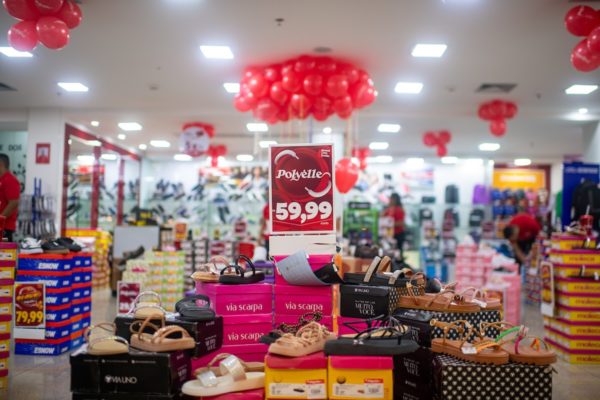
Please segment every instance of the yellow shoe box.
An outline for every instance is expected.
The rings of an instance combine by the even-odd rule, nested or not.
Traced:
[[[571,336],[560,332],[550,327],[545,327],[545,333],[546,337],[550,339],[554,342],[566,349],[571,350],[579,350],[596,351],[600,351],[600,341],[598,337]]]
[[[10,279],[10,280],[14,279],[15,269],[14,267],[0,267],[0,279]]]
[[[0,285],[0,297],[5,297],[12,298],[13,296],[13,285]]]
[[[594,250],[581,249],[567,250],[558,250],[552,249],[550,252],[550,261],[554,263],[560,264],[575,265],[581,266],[582,265],[596,265],[600,264],[600,251]]]
[[[265,358],[265,395],[267,400],[274,399],[327,399],[327,358],[321,351],[307,356],[294,358],[284,357],[268,354]]]
[[[600,312],[594,311],[595,310],[574,309],[566,307],[558,306],[556,309],[557,313],[557,317],[570,321],[582,322],[587,321],[596,322],[600,321]]]
[[[360,399],[376,399],[393,400],[393,357],[365,356],[330,356],[328,366],[328,389],[329,399],[349,400]]]
[[[596,294],[600,295],[600,281],[596,281],[592,279],[574,278],[569,278],[555,277],[555,288],[560,291],[572,294]]]
[[[596,295],[590,294],[575,294],[559,291],[557,289],[556,293],[557,303],[562,306],[579,308],[586,309],[590,309],[594,311],[600,311],[600,294]]]
[[[585,275],[589,275],[592,276],[597,273],[600,274],[600,265],[590,265],[574,264],[554,263],[554,271],[555,277],[564,278],[575,277],[580,276],[582,271],[582,267],[584,267]]]
[[[551,245],[552,249],[561,250],[566,250],[581,249],[586,239],[583,237],[574,235],[562,234],[556,234],[556,233],[552,235],[551,241]],[[589,245],[594,248],[596,244],[596,239],[591,239]]]
[[[0,323],[0,335],[6,334],[11,332],[11,322],[9,321],[3,321],[1,322]],[[0,369],[2,369],[1,367]]]
[[[591,364],[600,365],[600,351],[589,350],[570,350],[555,342],[551,339],[547,337],[546,341],[557,353],[558,357],[567,362],[573,364]]]
[[[592,336],[600,337],[600,322],[577,322],[569,321],[561,319],[554,318],[544,317],[544,325],[567,335],[578,336]]]

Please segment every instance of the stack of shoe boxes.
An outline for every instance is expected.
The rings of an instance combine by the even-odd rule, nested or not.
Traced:
[[[11,328],[13,293],[13,289],[17,256],[16,252],[17,248],[16,243],[0,243],[0,389],[6,389],[8,382],[8,375],[10,348]]]
[[[157,251],[146,252],[146,259],[149,263],[152,288],[147,289],[154,291],[160,295],[163,308],[168,311],[174,311],[175,303],[183,297],[184,286],[185,256],[184,252],[180,251],[171,251],[167,252]]]
[[[190,277],[194,271],[194,242],[191,240],[180,241],[180,247],[185,256],[184,273],[184,289],[185,293],[189,292],[190,290],[194,290],[194,281]]]
[[[92,268],[92,286],[100,288],[106,287],[109,283],[110,271],[109,254],[112,243],[112,237],[110,233],[97,229],[67,229],[66,236],[75,238],[85,246],[85,251],[89,251],[93,253]]]
[[[91,297],[92,285],[92,253],[77,253],[73,255],[72,286],[72,300],[71,321],[72,325],[71,340],[71,348],[76,348],[83,344],[83,331],[91,324],[91,311],[92,301]]]

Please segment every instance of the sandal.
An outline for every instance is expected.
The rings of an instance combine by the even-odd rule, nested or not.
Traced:
[[[255,267],[251,260],[246,255],[239,255],[235,265],[230,265],[222,270],[220,271],[219,283],[226,284],[248,284],[257,283],[263,281],[265,277],[263,271],[256,271]],[[247,266],[251,267],[251,272],[239,265],[239,261],[240,259],[245,261]],[[227,271],[231,271],[232,268],[235,272],[235,274],[226,274]]]
[[[142,350],[152,352],[166,352],[190,349],[194,348],[196,344],[194,340],[184,328],[176,325],[165,326],[165,322],[164,315],[156,314],[148,316],[144,321],[136,321],[130,325],[130,331],[132,335],[130,339],[131,343],[131,347]],[[160,328],[149,321],[160,319],[161,323]],[[153,334],[143,332],[148,327],[155,331]],[[176,338],[172,338],[173,335],[180,336]]]
[[[160,296],[156,293],[152,291],[144,291],[136,297],[128,314],[133,314],[135,319],[146,319],[148,316],[160,314],[163,318],[166,312],[162,305]],[[150,297],[158,301],[140,301],[147,297]]]
[[[178,301],[175,305],[175,310],[180,314],[178,319],[185,321],[191,321],[191,322],[211,320],[215,318],[215,312],[210,307],[210,298],[204,295],[199,294],[190,296]],[[204,301],[204,305],[199,306],[197,302],[199,300]]]
[[[344,322],[343,325],[355,333],[339,335],[342,337],[354,337],[364,331],[389,327],[397,330],[403,334],[407,332],[408,330],[407,326],[403,325],[399,320],[392,316],[380,315],[379,316],[363,320]]]
[[[479,305],[482,311],[498,311],[502,310],[502,304],[500,299],[496,298],[488,297],[486,290],[481,290],[474,287],[467,287],[458,294],[464,298],[467,293],[472,293],[472,296],[467,300],[478,305]],[[453,291],[453,289],[446,289],[449,291]]]
[[[383,258],[375,257],[365,273],[344,273],[344,279],[345,283],[358,285],[379,286],[386,286],[402,288],[401,295],[408,296],[408,283],[412,282],[417,283],[410,288],[416,296],[425,294],[425,278],[422,272],[415,273],[409,268],[405,268],[392,272],[387,271],[392,266],[392,261],[389,257],[385,256]]]
[[[320,322],[322,318],[322,314],[319,312],[309,312],[304,314],[299,318],[298,323],[293,325],[284,323],[280,324],[277,328],[264,335],[259,338],[259,342],[265,344],[269,345],[273,343],[282,336],[286,333],[290,333],[295,335],[300,328],[306,325],[311,322]]]
[[[378,356],[392,356],[411,353],[417,350],[420,346],[414,341],[405,336],[408,331],[407,327],[401,325],[402,329],[395,327],[388,326],[371,328],[350,337],[343,336],[335,340],[330,340],[326,342],[324,349],[326,355]]]
[[[207,366],[198,368],[199,369],[194,370],[193,375],[196,376],[208,371],[212,371],[217,377],[223,374],[221,368],[213,366],[216,363],[232,355],[228,353],[221,353],[216,356],[211,360]],[[247,372],[264,372],[265,368],[265,364],[262,362],[246,362],[240,359],[240,362],[246,371]]]
[[[523,364],[545,365],[549,365],[556,362],[557,358],[556,353],[549,348],[545,341],[540,338],[528,335],[528,329],[524,326],[514,326],[506,321],[489,323],[483,322],[480,325],[480,333],[483,337],[487,330],[491,328],[499,330],[501,333],[496,337],[495,342],[499,344],[503,350],[509,354],[509,358],[511,362]],[[520,346],[527,340],[531,340],[531,346]],[[544,345],[544,349],[540,348],[540,343]]]
[[[104,322],[97,325],[90,325],[84,332],[84,337],[87,344],[87,351],[90,355],[101,356],[129,353],[129,344],[126,339],[116,335],[116,325],[112,323]],[[109,333],[107,334],[95,334],[101,330]]]
[[[186,382],[181,389],[184,395],[195,397],[215,396],[228,393],[258,389],[264,387],[265,372],[251,371],[249,367],[249,363],[245,363],[235,356],[231,355],[218,355],[209,364],[207,368],[201,369],[197,375],[196,379]],[[217,373],[213,367],[213,363],[221,361]]]
[[[327,340],[335,339],[335,335],[329,332],[325,326],[313,321],[299,329],[296,334],[286,333],[269,346],[268,353],[273,354],[291,357],[299,357],[322,351]]]
[[[399,308],[420,309],[428,311],[445,312],[468,313],[478,312],[482,310],[476,303],[465,301],[464,297],[451,291],[445,291],[435,294],[414,295],[412,288],[413,286],[410,281],[407,285],[408,296],[401,296],[398,305]]]
[[[229,261],[225,257],[221,256],[213,256],[209,261],[209,262],[203,265],[195,272],[190,277],[195,281],[200,282],[204,282],[215,283],[219,282],[220,272],[219,274],[220,269],[217,264],[224,266],[221,269],[228,267]]]
[[[477,333],[469,322],[465,320],[457,320],[451,323],[447,323],[433,319],[430,322],[431,326],[437,327],[443,329],[444,334],[443,338],[434,338],[431,342],[431,350],[436,353],[441,353],[449,355],[462,360],[483,364],[503,365],[509,362],[509,354],[503,350],[501,345],[492,340],[481,339],[474,343],[469,343],[467,340],[473,332]],[[448,334],[450,330],[454,330],[458,332],[461,337],[457,340],[448,339]]]

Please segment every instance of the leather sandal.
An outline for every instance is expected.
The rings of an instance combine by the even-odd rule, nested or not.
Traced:
[[[300,328],[296,334],[286,333],[269,346],[268,353],[290,357],[299,357],[322,351],[327,340],[331,340],[337,338],[334,334],[329,332],[326,327],[316,322],[312,322]]]
[[[503,308],[500,299],[488,296],[485,290],[478,289],[474,287],[467,287],[460,292],[459,295],[464,297],[467,301],[472,302],[480,306],[482,311],[499,311]],[[471,296],[467,296],[469,293]]]
[[[176,325],[165,326],[165,322],[164,315],[157,314],[148,316],[144,321],[136,321],[130,325],[130,331],[132,335],[130,339],[131,343],[131,347],[142,350],[152,352],[168,352],[172,351],[190,349],[194,348],[196,344],[194,340],[184,328]],[[152,323],[151,320],[161,320],[161,326],[159,327]],[[146,328],[151,328],[155,333],[145,333]],[[179,336],[174,338],[170,336]]]
[[[87,352],[92,355],[99,356],[122,354],[129,352],[129,344],[126,339],[116,335],[116,327],[114,323],[103,322],[99,324],[90,326],[84,331],[84,338],[87,344]]]
[[[495,342],[499,344],[509,355],[510,361],[515,363],[541,365],[548,365],[556,362],[557,356],[555,352],[550,349],[544,340],[538,337],[528,335],[528,329],[524,325],[518,326],[514,326],[506,321],[489,323],[484,322],[480,324],[480,333],[483,337],[489,328],[498,329],[501,333],[495,338]],[[524,342],[531,342],[530,346],[525,346]],[[542,349],[540,345],[545,346]]]
[[[135,319],[145,319],[149,316],[158,314],[164,317],[166,312],[162,305],[160,296],[156,292],[150,291],[144,291],[136,297],[128,314],[133,314]],[[152,301],[142,301],[147,299],[152,298]]]
[[[420,309],[428,311],[443,312],[470,313],[481,311],[481,308],[475,303],[465,301],[464,297],[456,294],[451,291],[446,291],[435,294],[415,295],[411,289],[411,283],[409,282],[407,286],[408,292],[408,296],[401,296],[399,300],[398,307],[412,309]]]

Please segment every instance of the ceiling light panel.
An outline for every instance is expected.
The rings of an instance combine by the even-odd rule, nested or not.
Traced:
[[[169,142],[165,140],[152,140],[151,139],[150,144],[152,147],[161,148],[168,148],[171,146],[170,142]]]
[[[33,57],[33,54],[29,52],[24,52],[13,49],[15,48],[9,47],[0,47],[0,53],[8,57],[15,58],[29,58]]]
[[[395,92],[401,94],[418,94],[422,91],[423,87],[423,83],[417,82],[398,82],[395,87]]]
[[[237,161],[244,162],[250,162],[254,160],[254,158],[252,155],[246,154],[240,154],[236,156]]]
[[[199,47],[205,58],[212,59],[233,59],[234,55],[229,46],[221,46],[203,45]]]
[[[269,140],[259,141],[259,147],[264,148],[268,148],[272,145],[277,145],[277,141]]]
[[[398,124],[382,123],[378,125],[378,131],[384,133],[397,133],[401,130],[401,126]]]
[[[122,123],[118,123],[119,128],[125,131],[139,131],[143,129],[142,125],[137,122],[120,122]]]
[[[57,83],[57,85],[67,92],[88,92],[89,88],[81,83],[75,82],[61,82]]]
[[[183,162],[191,161],[192,159],[192,157],[190,155],[186,154],[176,154],[172,157],[177,161],[185,161]]]
[[[481,143],[479,146],[479,150],[481,151],[490,152],[494,152],[500,149],[500,144],[496,143]]]
[[[231,82],[227,83],[224,83],[223,86],[224,88],[228,93],[235,94],[239,93],[240,89],[240,84],[238,83]]]
[[[442,57],[445,52],[447,48],[447,44],[417,44],[413,49],[411,53],[412,57],[427,58],[438,58]]]
[[[267,132],[268,130],[268,125],[265,123],[247,123],[246,126],[247,130],[251,132]]]
[[[576,84],[571,86],[565,90],[565,93],[571,95],[586,95],[591,93],[598,89],[598,85]]]
[[[369,148],[372,150],[385,150],[389,148],[389,143],[387,142],[372,142],[369,144]]]

